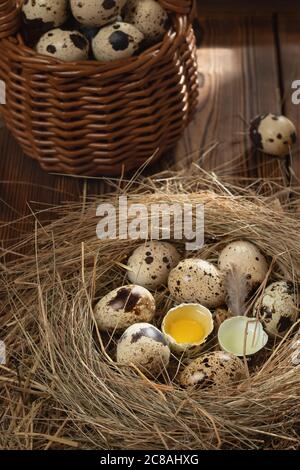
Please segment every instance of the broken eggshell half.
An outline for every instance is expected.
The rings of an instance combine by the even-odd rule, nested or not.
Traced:
[[[208,337],[213,330],[214,326],[212,315],[210,311],[205,307],[199,304],[187,303],[175,307],[169,310],[165,316],[162,323],[162,330],[169,342],[170,347],[174,352],[179,353],[190,351],[195,351],[199,349],[203,343],[205,343]]]
[[[240,357],[253,355],[262,349],[266,344],[268,340],[268,336],[264,330],[262,325],[257,319],[250,319],[244,316],[237,316],[225,320],[220,326],[218,333],[218,340],[222,350]]]

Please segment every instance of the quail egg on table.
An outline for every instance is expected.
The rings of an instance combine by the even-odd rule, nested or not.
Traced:
[[[272,336],[283,336],[297,319],[298,315],[298,311],[296,298],[296,294],[294,286],[291,282],[279,281],[271,284],[266,288],[261,298],[256,301],[253,311],[253,316],[258,316],[259,320],[262,321],[266,331]]]
[[[92,47],[94,55],[97,60],[106,62],[130,57],[139,52],[142,43],[144,39],[144,35],[134,26],[130,24],[122,22],[118,22],[101,28],[97,35],[92,39]]]
[[[154,289],[159,288],[167,283],[168,277],[171,269],[175,267],[179,261],[180,256],[175,247],[171,243],[166,242],[152,240],[136,248],[128,260],[127,264],[130,270],[128,272],[128,278],[130,282],[138,284],[145,287]]]
[[[124,20],[134,25],[144,34],[147,40],[158,42],[165,33],[168,25],[168,14],[156,0],[130,0],[126,3]]]
[[[196,386],[200,388],[223,386],[239,381],[245,377],[245,369],[242,360],[231,354],[220,351],[217,351],[205,354],[192,361],[182,372],[179,377],[179,382],[182,387],[187,387]]]
[[[131,363],[140,368],[142,371],[152,375],[158,375],[168,366],[170,358],[170,351],[167,340],[162,332],[154,326],[148,323],[136,323],[125,330],[117,345],[117,362],[122,365],[130,365]]]
[[[237,240],[226,245],[219,255],[218,265],[220,270],[224,272],[234,265],[238,268],[241,274],[244,274],[252,288],[256,287],[264,281],[268,271],[268,265],[266,259],[255,245],[247,241],[241,240]]]
[[[30,27],[39,28],[43,31],[46,24],[49,28],[48,29],[62,25],[67,19],[68,15],[68,0],[24,0],[22,7],[23,20],[25,24]]]
[[[151,293],[146,289],[137,285],[127,285],[115,289],[103,297],[97,304],[95,308],[95,319],[100,330],[108,331],[119,330],[123,330],[135,323],[140,322],[147,322],[151,321],[155,313],[155,301]]]
[[[56,28],[46,33],[42,36],[37,44],[36,49],[39,54],[47,55],[66,62],[86,60],[88,58],[89,48],[89,44],[87,39],[80,32],[76,31],[63,30],[59,28]]]
[[[225,292],[223,284],[223,277],[221,272],[210,262],[200,259],[194,259],[192,258],[181,261],[170,273],[168,281],[168,286],[171,294],[177,302],[195,302],[210,308],[214,308],[222,305],[225,301]]]
[[[292,146],[296,143],[297,137],[296,129],[293,123],[289,119],[284,116],[272,114],[264,114],[259,116],[258,116],[251,122],[250,129],[250,136],[255,147],[261,150],[265,153],[275,156],[284,156],[289,154]]]
[[[70,4],[73,15],[78,22],[84,25],[89,26],[95,26],[100,27],[112,22],[116,20],[120,13],[123,6],[124,6],[125,0],[70,0]]]

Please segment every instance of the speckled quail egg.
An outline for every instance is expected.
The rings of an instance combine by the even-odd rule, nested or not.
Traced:
[[[130,282],[138,284],[148,288],[154,289],[159,288],[167,283],[168,277],[171,269],[175,267],[179,261],[180,256],[175,247],[171,244],[167,242],[155,241],[150,241],[136,248],[128,260],[127,264],[129,268],[128,275]]]
[[[187,259],[180,262],[170,273],[168,281],[168,286],[171,294],[177,302],[192,302],[199,303],[209,308],[214,308],[220,306],[225,303],[225,291],[223,285],[223,277],[219,270],[210,262],[200,259]]]
[[[70,0],[70,4],[73,15],[78,22],[84,25],[101,27],[116,20],[120,13],[123,6],[124,6],[125,0]]]
[[[159,329],[148,323],[137,323],[127,328],[121,337],[117,345],[117,363],[124,365],[128,365],[133,364],[140,368],[142,371],[155,376],[161,373],[168,365],[170,358],[170,351],[167,340],[163,334]]]
[[[108,331],[125,329],[131,325],[138,322],[147,322],[151,321],[155,313],[155,301],[151,293],[146,289],[137,285],[127,285],[115,289],[102,298],[97,304],[95,308],[95,319],[100,330]]]
[[[269,335],[274,336],[283,336],[297,319],[298,313],[295,288],[291,282],[279,281],[271,284],[266,288],[261,298],[256,301],[253,311],[253,316],[257,316],[260,319]]]
[[[284,116],[272,114],[264,114],[259,116],[258,116],[251,122],[250,129],[250,135],[254,145],[265,153],[276,156],[284,156],[289,154],[291,148],[297,139],[296,129],[293,123],[289,119]]]
[[[106,62],[116,60],[118,60],[130,57],[139,52],[142,43],[144,39],[143,35],[135,26],[122,22],[116,22],[117,23],[101,28],[98,34],[92,39],[92,47],[94,55],[97,60]]]
[[[130,0],[126,3],[124,20],[134,25],[144,34],[146,39],[152,42],[158,42],[167,30],[168,24],[168,14],[156,0]]]
[[[239,270],[247,279],[251,288],[253,288],[262,283],[266,276],[268,271],[268,265],[266,259],[255,245],[247,241],[242,240],[238,240],[228,244],[221,252],[219,256],[218,264],[221,271],[227,271],[232,265],[236,266]]]
[[[89,46],[88,40],[83,35],[77,31],[73,31],[63,30],[59,28],[56,28],[44,34],[40,39],[36,47],[37,52],[40,54],[47,55],[66,62],[86,60],[88,58]]]
[[[31,27],[38,28],[43,31],[45,30],[45,25],[47,25],[49,29],[62,25],[67,19],[68,15],[68,0],[24,0],[22,7],[23,20],[25,24]]]
[[[225,386],[241,380],[245,377],[245,369],[242,360],[231,354],[220,351],[217,351],[205,354],[192,361],[182,372],[179,377],[179,382],[181,386],[186,387],[196,386],[202,388],[208,387]]]

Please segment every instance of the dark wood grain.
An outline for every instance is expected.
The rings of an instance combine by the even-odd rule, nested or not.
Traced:
[[[291,169],[293,184],[300,185],[300,104],[297,105],[292,103],[292,95],[295,90],[292,87],[292,83],[296,80],[300,80],[300,27],[300,14],[296,15],[278,15],[278,36],[280,48],[280,55],[282,82],[283,93],[282,106],[283,113],[291,119],[295,124],[298,131],[298,142],[292,154],[291,163]]]
[[[206,14],[210,12],[221,12],[240,13],[244,13],[248,14],[250,12],[259,15],[263,13],[276,12],[289,12],[291,11],[296,12],[298,8],[298,4],[297,0],[228,0],[197,0],[198,5],[202,12],[202,14]]]
[[[200,165],[208,170],[212,170],[222,173],[235,173],[260,177],[279,178],[282,182],[286,179],[281,161],[253,152],[247,131],[251,119],[258,114],[272,111],[279,112],[281,107],[277,58],[272,16],[255,17],[233,16],[226,22],[221,14],[212,17],[201,19],[204,39],[198,54],[198,62],[201,85],[198,113],[194,121],[185,133],[177,148],[176,159],[186,166],[185,156],[191,160],[197,158]]]

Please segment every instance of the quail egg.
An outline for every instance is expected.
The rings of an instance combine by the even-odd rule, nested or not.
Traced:
[[[77,31],[69,31],[56,28],[44,34],[40,39],[36,47],[37,52],[43,55],[47,55],[66,62],[86,60],[88,58],[89,46],[88,40],[83,35]]]
[[[266,276],[268,271],[268,265],[266,259],[255,245],[247,241],[239,240],[228,244],[220,253],[218,263],[220,271],[226,271],[233,265],[238,267],[240,271],[247,279],[251,288],[253,288],[262,283]]]
[[[116,20],[120,13],[123,6],[124,6],[125,0],[70,0],[70,4],[73,15],[78,22],[82,24],[87,26],[100,27],[112,22]]]
[[[124,20],[132,24],[140,30],[144,34],[146,39],[152,42],[158,42],[167,30],[168,24],[168,14],[156,0],[130,0],[126,3]]]
[[[111,25],[101,28],[98,34],[92,39],[92,47],[94,55],[97,60],[106,62],[130,57],[137,53],[138,53],[144,38],[143,34],[134,26],[123,22],[117,22]]]
[[[159,329],[148,323],[137,323],[126,329],[119,341],[117,347],[117,363],[124,365],[129,365],[132,363],[148,374],[156,376],[162,372],[168,365],[170,358],[170,351],[167,340],[163,334]]]
[[[150,241],[136,248],[128,260],[127,264],[130,269],[128,272],[128,277],[130,282],[138,284],[148,288],[156,289],[167,283],[168,277],[171,269],[175,267],[179,261],[180,256],[175,247],[171,244],[167,242],[154,241]]]
[[[284,156],[289,154],[291,148],[295,143],[297,139],[296,129],[293,123],[289,119],[284,116],[272,114],[265,114],[258,116],[251,122],[250,129],[250,135],[254,145],[265,153],[276,156]]]
[[[125,329],[131,325],[138,322],[147,322],[151,321],[155,313],[155,301],[151,293],[143,287],[136,285],[127,285],[113,290],[101,299],[97,304],[95,310],[95,319],[100,330],[108,331]]]
[[[300,364],[300,340],[296,340],[296,341],[292,343],[291,348],[294,351],[290,354],[289,358],[290,362],[293,366],[299,366]]]
[[[49,29],[62,25],[67,19],[68,15],[68,0],[24,0],[22,7],[23,20],[25,24],[31,27],[38,28],[43,31],[45,30],[45,25],[47,25]]]
[[[258,316],[264,325],[266,331],[272,336],[283,336],[297,319],[298,313],[295,288],[291,282],[279,281],[273,283],[266,288],[262,297],[257,300],[254,306],[253,312],[253,316]]]
[[[221,272],[210,262],[200,259],[187,259],[180,262],[170,273],[168,281],[168,286],[171,294],[177,302],[194,302],[199,303],[209,308],[214,308],[220,306],[225,303],[225,291],[223,285],[223,277]]]
[[[217,351],[205,354],[192,361],[182,372],[179,377],[179,382],[182,387],[187,387],[196,386],[201,388],[212,387],[225,386],[241,380],[245,377],[245,369],[242,360],[232,354],[220,351]]]

